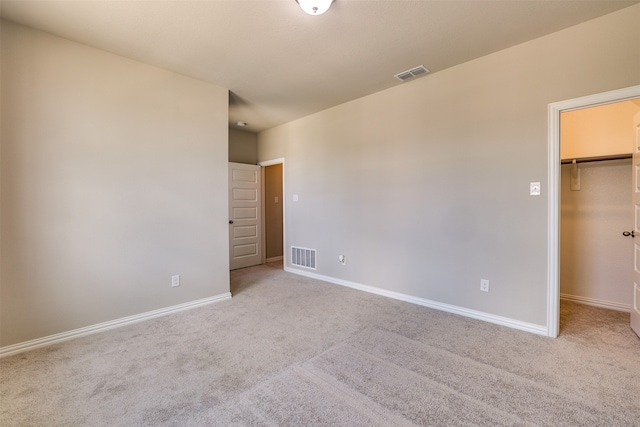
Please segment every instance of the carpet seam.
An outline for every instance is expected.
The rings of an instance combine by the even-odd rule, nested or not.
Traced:
[[[507,418],[511,419],[511,421],[520,423],[526,425],[528,421],[521,418],[519,416],[501,409],[493,407],[473,397],[463,393],[438,381],[401,366],[377,357],[350,345],[344,345],[359,353],[366,358],[372,359],[381,362],[387,366],[394,367],[412,376],[421,380],[425,380],[434,385],[441,390],[452,394],[475,404]]]
[[[560,397],[566,397],[561,393],[560,393],[553,388],[543,383],[540,383],[532,379],[518,375],[518,374],[502,368],[498,368],[492,365],[481,362],[469,357],[460,355],[443,348],[420,342],[407,337],[406,336],[381,329],[377,329],[377,330],[394,337],[398,337],[405,341],[421,347],[427,347],[435,350],[439,352],[444,353],[457,359],[466,361],[471,363],[477,367],[490,370],[495,374],[504,375],[525,381],[531,386],[545,391]],[[578,404],[582,404],[580,402],[572,398],[568,398],[572,401]],[[595,405],[600,403],[592,400],[591,402]]]
[[[330,392],[341,395],[349,402],[349,406],[371,419],[370,413],[362,411],[360,407],[356,406],[358,403],[370,410],[376,413],[380,417],[394,424],[384,423],[380,425],[396,425],[415,426],[415,424],[403,417],[395,415],[377,403],[373,401],[366,396],[348,387],[337,380],[314,367],[306,367],[301,365],[294,368],[294,372],[313,384]]]
[[[618,418],[614,415],[609,415],[608,411],[604,410],[599,402],[583,398],[585,401],[589,400],[589,405],[575,399],[569,394],[564,394],[556,389],[528,378],[520,376],[505,369],[504,370],[468,357],[459,355],[443,348],[437,347],[409,338],[405,336],[382,329],[376,329],[376,331],[382,331],[386,336],[398,337],[403,340],[420,347],[427,347],[441,353],[451,356],[456,359],[462,360],[471,364],[478,368],[490,370],[493,374],[506,376],[510,378],[523,381],[531,387],[548,393],[559,398],[565,399],[571,402],[586,413],[590,414],[595,418],[601,418],[606,414],[614,418]],[[393,366],[398,366],[382,359],[351,346],[355,350],[362,354],[364,354],[386,363],[389,363]],[[421,375],[413,371],[408,370],[416,375]]]

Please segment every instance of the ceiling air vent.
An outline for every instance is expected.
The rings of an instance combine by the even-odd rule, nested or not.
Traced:
[[[405,81],[415,77],[420,77],[418,76],[424,75],[431,72],[422,65],[406,71],[404,71],[395,75],[396,78],[402,81]]]

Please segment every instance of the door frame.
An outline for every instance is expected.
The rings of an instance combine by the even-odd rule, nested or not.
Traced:
[[[640,97],[640,85],[630,87],[548,104],[548,262],[547,305],[547,333],[549,337],[555,338],[559,335],[560,313],[560,279],[559,275],[560,255],[559,245],[560,239],[560,167],[561,163],[560,154],[560,114],[564,112],[624,101]]]
[[[283,265],[286,266],[288,258],[286,249],[286,203],[285,180],[285,157],[259,162],[257,165],[261,167],[262,181],[262,231],[262,246],[264,249],[262,255],[262,263],[266,264],[266,223],[265,212],[266,208],[265,203],[265,167],[280,164],[282,165],[282,199],[283,221]]]

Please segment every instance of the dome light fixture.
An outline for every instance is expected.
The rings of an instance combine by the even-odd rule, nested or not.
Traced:
[[[320,15],[326,12],[332,4],[334,0],[296,0],[296,1],[304,12],[311,15]]]

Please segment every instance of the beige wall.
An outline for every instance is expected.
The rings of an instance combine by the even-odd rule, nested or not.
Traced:
[[[252,164],[257,164],[257,134],[253,132],[243,131],[231,128],[229,128],[229,162]]]
[[[633,150],[635,136],[633,129],[633,116],[640,111],[640,106],[635,100],[561,113],[561,159],[568,159],[603,156],[617,154],[630,154]]]
[[[560,292],[570,297],[589,298],[594,303],[618,307],[631,305],[632,291],[633,239],[623,236],[622,231],[633,229],[633,211],[631,197],[632,168],[630,159],[579,164],[581,191],[570,191],[571,165],[563,165],[561,173],[561,265]]]
[[[1,342],[3,346],[229,292],[227,204],[228,118],[228,90],[3,21],[1,42],[2,86],[1,183]],[[171,288],[171,275],[181,275],[181,287]]]
[[[282,164],[273,165],[265,167],[265,211],[266,259],[281,257],[283,256],[283,207]]]
[[[259,160],[286,157],[286,251],[292,245],[318,249],[318,274],[542,326],[547,324],[547,207],[548,146],[547,110],[550,103],[640,84],[640,55],[631,53],[640,52],[640,4],[618,12],[515,47],[398,86],[321,112],[259,134]],[[542,182],[542,197],[529,196],[529,182]],[[478,291],[481,277],[492,281],[489,294]],[[347,255],[347,266],[337,263],[339,253]],[[299,202],[290,202],[293,194],[299,195]]]

